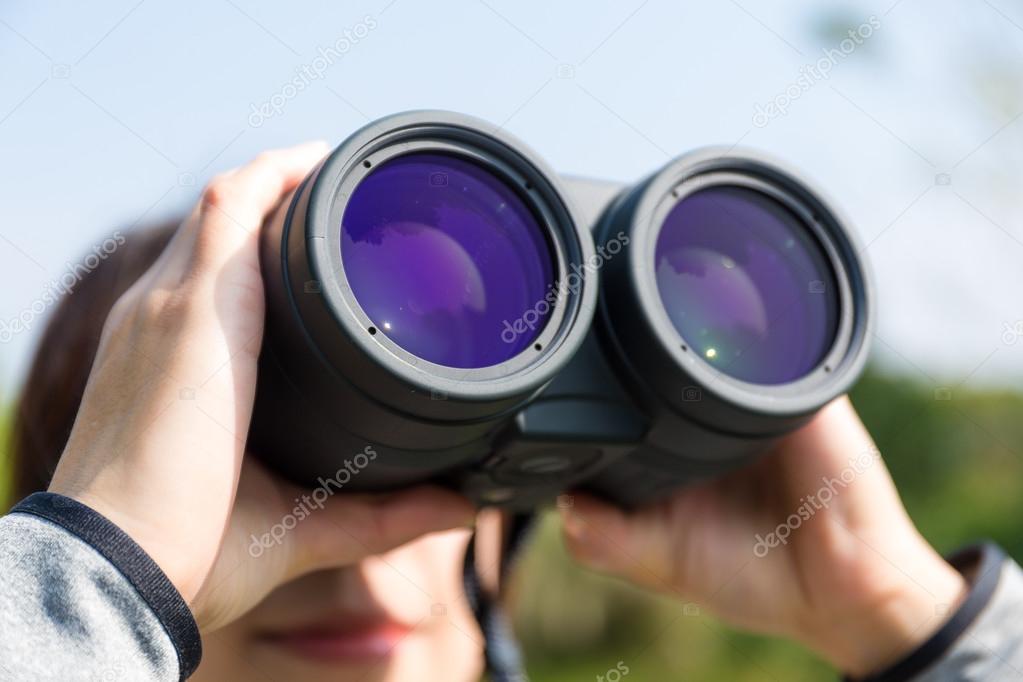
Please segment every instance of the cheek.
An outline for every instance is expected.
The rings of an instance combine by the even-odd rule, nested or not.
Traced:
[[[190,682],[220,682],[224,680],[238,680],[247,679],[251,674],[251,664],[238,654],[244,650],[251,635],[249,617],[246,616],[223,628],[217,630],[215,635],[203,635],[202,640],[203,653],[200,665],[195,674],[189,678]]]

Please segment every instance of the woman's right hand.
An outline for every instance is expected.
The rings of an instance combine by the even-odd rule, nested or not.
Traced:
[[[191,606],[201,629],[221,627],[242,615],[278,585],[312,570],[349,564],[400,545],[427,533],[471,524],[475,513],[465,498],[439,489],[423,488],[380,496],[331,495],[307,514],[297,512],[304,491],[277,479],[243,453],[255,394],[257,361],[264,325],[263,287],[258,259],[258,234],[266,217],[329,150],[322,142],[262,154],[249,164],[215,178],[157,262],[115,305],[109,316],[72,433],[49,489],[87,504],[119,526],[153,558]],[[272,531],[272,542],[258,541]]]

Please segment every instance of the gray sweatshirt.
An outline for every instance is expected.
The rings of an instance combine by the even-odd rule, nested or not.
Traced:
[[[183,680],[193,673],[202,655],[199,633],[188,606],[150,557],[120,529],[90,508],[58,495],[37,492],[0,519],[0,680],[109,680],[158,681]],[[967,599],[930,640],[889,669],[869,678],[872,682],[902,680],[918,682],[948,682],[954,680],[1023,680],[1023,573],[993,545],[987,544],[961,552],[950,560],[968,579],[973,587]]]

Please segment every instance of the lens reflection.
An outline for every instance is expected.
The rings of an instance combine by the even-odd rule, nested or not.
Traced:
[[[408,352],[433,363],[458,368],[478,368],[500,364],[529,347],[541,332],[551,311],[538,315],[535,310],[553,282],[555,267],[544,231],[518,192],[494,173],[473,162],[454,155],[434,153],[415,153],[391,158],[369,173],[355,188],[342,218],[342,257],[345,275],[360,305],[379,330]],[[508,324],[521,331],[508,333]]]
[[[781,203],[763,193],[743,187],[722,185],[700,190],[684,197],[668,214],[658,237],[655,252],[657,286],[666,312],[686,345],[711,365],[729,376],[752,383],[774,385],[795,381],[816,368],[832,345],[836,334],[839,307],[835,279],[824,252],[807,225]]]

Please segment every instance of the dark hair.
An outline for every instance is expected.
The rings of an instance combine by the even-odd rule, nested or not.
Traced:
[[[114,303],[155,261],[179,224],[175,222],[132,231],[125,235],[126,241],[88,273],[61,299],[47,324],[37,348],[16,407],[10,438],[11,503],[47,487],[70,434],[84,391],[105,321]]]

